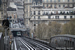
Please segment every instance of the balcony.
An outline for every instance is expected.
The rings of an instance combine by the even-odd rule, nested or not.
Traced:
[[[75,12],[68,12],[70,13],[66,12],[68,13],[62,12],[58,13],[43,13],[43,15],[75,15]]]
[[[68,4],[68,3],[70,4],[73,3],[71,4],[75,3],[75,2],[42,2],[45,4]]]
[[[38,4],[40,5],[32,5],[32,8],[43,8],[43,4]]]
[[[23,4],[32,4],[32,2],[26,2]]]
[[[58,19],[52,18],[50,19],[46,18],[36,19],[32,18],[29,20],[34,21],[50,21],[48,20],[53,21],[63,21],[67,20],[65,21],[70,21],[70,18],[65,19],[63,18]]]

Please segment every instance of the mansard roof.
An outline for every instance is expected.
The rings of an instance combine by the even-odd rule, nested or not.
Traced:
[[[42,3],[42,0],[33,0],[32,3],[35,3],[33,2],[38,3],[40,3],[38,2]]]
[[[16,11],[16,8],[9,7],[8,6],[7,11]]]

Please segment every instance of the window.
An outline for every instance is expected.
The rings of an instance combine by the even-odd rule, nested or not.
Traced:
[[[52,8],[52,3],[51,6]]]
[[[38,11],[38,15],[40,15],[40,11]]]
[[[69,0],[68,1],[69,3]]]
[[[35,15],[34,18],[35,20]]]
[[[45,15],[45,12],[42,14]]]
[[[42,1],[45,2],[45,0]]]
[[[37,1],[36,4],[37,6]]]
[[[60,0],[57,1],[60,2]]]
[[[74,8],[74,3],[73,6]]]
[[[70,20],[71,19],[74,17],[70,16]]]
[[[62,6],[65,7],[65,4]]]
[[[28,0],[25,1],[28,2]]]
[[[54,5],[54,8],[56,8],[56,5]]]
[[[47,6],[48,8],[48,3]]]
[[[44,4],[43,3],[43,8],[45,8]]]
[[[56,2],[56,0],[53,1]]]
[[[40,19],[40,16],[38,16],[38,19]]]
[[[33,25],[36,26],[36,24]],[[34,30],[35,30],[35,29],[34,28]]]
[[[59,15],[57,18],[59,19]]]
[[[66,19],[66,16],[64,16],[64,19]]]
[[[32,0],[28,1],[31,2],[31,1]]]
[[[74,17],[75,19],[75,14]]]
[[[47,0],[46,0],[47,2],[49,1]]]
[[[48,16],[48,19],[51,19],[51,16]]]
[[[35,3],[34,4],[35,6]]]
[[[59,16],[55,16],[55,19],[59,19]]]
[[[68,8],[70,5],[71,4],[68,4]]]
[[[59,7],[61,7],[60,4]]]
[[[35,16],[35,12],[34,10],[34,14]]]
[[[14,20],[16,17],[16,15],[14,15]]]
[[[52,0],[49,1],[52,2]]]
[[[62,1],[65,2],[65,0]]]
[[[71,1],[74,2],[74,0]]]
[[[38,24],[40,24],[40,21],[38,21]]]

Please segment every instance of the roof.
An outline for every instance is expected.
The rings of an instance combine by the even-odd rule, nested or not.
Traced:
[[[65,34],[61,34],[63,35],[57,35],[50,38],[59,37],[68,37],[75,38],[75,35]]]
[[[42,3],[42,0],[33,0],[32,3],[34,2],[39,3],[39,2]]]
[[[16,11],[16,8],[9,7],[8,6],[7,11]]]
[[[10,2],[10,6],[8,7],[16,8],[17,10],[17,7],[14,2]]]
[[[37,6],[33,6],[32,8],[42,8],[44,6],[39,6],[41,5]]]

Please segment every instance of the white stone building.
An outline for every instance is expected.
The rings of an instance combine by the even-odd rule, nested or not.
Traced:
[[[25,17],[26,20],[28,19],[29,22],[27,23],[25,22],[25,24],[28,24],[29,25],[29,28],[34,29],[34,27],[36,27],[36,25],[38,25],[38,24],[43,22],[48,24],[49,22],[56,21],[62,24],[67,23],[68,21],[70,21],[71,18],[75,18],[75,8],[74,7],[75,7],[75,0],[32,0],[30,3],[29,0],[28,1],[27,0],[24,0],[28,2],[25,2],[25,14],[26,14]],[[31,4],[33,4],[31,5]],[[30,11],[30,10],[32,10]],[[29,14],[31,14],[29,15]],[[31,2],[32,2],[32,3]],[[27,6],[27,7],[26,7]],[[28,12],[28,13],[27,12]],[[27,15],[27,16],[26,16]],[[29,17],[29,18],[28,18]]]
[[[52,21],[56,21],[63,24],[68,22],[69,21],[71,20],[69,19],[75,18],[75,9],[73,8],[60,9],[47,9],[41,8],[43,9],[33,9],[32,11],[32,15],[30,21],[33,21],[34,24],[36,20],[36,24],[38,24],[42,22],[45,22],[46,20],[47,23]],[[40,21],[40,22],[39,23],[39,21]]]

